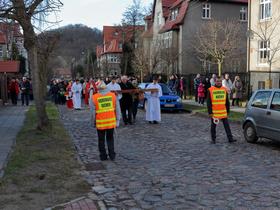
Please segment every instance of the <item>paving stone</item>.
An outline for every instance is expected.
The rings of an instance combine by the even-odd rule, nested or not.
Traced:
[[[115,136],[115,149],[117,156],[114,162],[108,161],[100,162],[97,141],[96,130],[90,126],[89,110],[71,111],[59,106],[62,120],[72,139],[78,154],[88,173],[82,173],[93,187],[94,200],[105,203],[107,208],[128,209],[183,209],[235,209],[239,208],[250,209],[279,208],[280,204],[279,197],[280,163],[279,144],[271,141],[261,140],[259,144],[249,144],[243,140],[241,125],[231,124],[233,134],[238,141],[233,144],[228,144],[222,124],[217,127],[217,145],[210,144],[209,120],[184,113],[162,113],[162,122],[158,125],[151,125],[144,121],[144,112],[139,110],[136,124],[126,126],[122,124],[117,130]]]

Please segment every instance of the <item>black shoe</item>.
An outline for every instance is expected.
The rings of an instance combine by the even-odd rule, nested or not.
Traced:
[[[158,122],[157,121],[153,121],[153,124],[158,124]]]
[[[103,161],[109,160],[108,159],[107,155],[105,156],[101,155],[103,156],[100,156],[100,160]]]
[[[126,122],[123,124],[128,125],[128,123]]]
[[[236,142],[238,140],[234,139],[230,139],[229,142],[230,143]]]
[[[152,124],[152,121],[149,121],[149,124]]]
[[[216,140],[214,139],[212,139],[211,144],[216,144]]]

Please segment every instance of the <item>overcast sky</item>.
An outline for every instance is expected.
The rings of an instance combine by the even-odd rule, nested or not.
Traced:
[[[88,26],[92,28],[95,27],[102,31],[103,25],[110,25],[119,24],[121,21],[123,13],[127,6],[131,5],[133,0],[63,0],[64,5],[61,12],[58,18],[62,21],[58,26],[64,26],[70,24],[83,24]],[[153,0],[142,0],[144,6],[150,5]]]

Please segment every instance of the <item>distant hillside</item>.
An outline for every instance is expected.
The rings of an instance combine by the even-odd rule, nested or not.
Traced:
[[[53,31],[60,33],[60,39],[54,52],[55,58],[52,62],[52,67],[63,68],[70,67],[72,58],[79,60],[84,57],[88,49],[91,52],[95,52],[96,46],[97,45],[102,43],[102,32],[96,28],[92,29],[84,25],[67,25],[69,26],[62,27]]]

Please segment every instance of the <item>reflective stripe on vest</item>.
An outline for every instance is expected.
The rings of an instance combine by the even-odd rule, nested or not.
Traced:
[[[227,118],[226,100],[226,93],[227,95],[226,89],[222,87],[220,88],[214,87],[214,86],[210,88],[209,89],[212,103],[212,107],[213,117],[216,118],[220,119]]]
[[[111,129],[116,127],[116,116],[115,112],[116,106],[116,98],[114,93],[113,93],[110,92],[105,95],[102,95],[98,93],[93,96],[93,102],[96,108],[96,128],[99,130]]]

